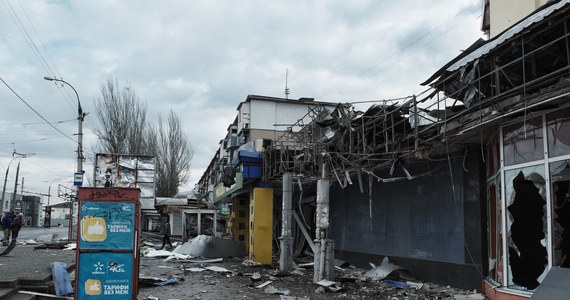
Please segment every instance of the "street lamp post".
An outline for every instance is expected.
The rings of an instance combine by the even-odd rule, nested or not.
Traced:
[[[83,162],[82,139],[83,135],[82,130],[82,123],[86,114],[84,114],[81,105],[80,101],[79,96],[76,90],[71,84],[67,82],[62,79],[53,78],[48,76],[44,76],[44,80],[60,82],[65,84],[72,88],[77,98],[78,112],[78,139],[77,162],[77,173],[83,173]]]
[[[0,202],[0,212],[2,212],[4,211],[5,201],[5,194],[7,181],[7,177],[9,172],[10,163],[16,159],[26,158],[27,157],[24,153],[23,155],[19,155],[12,158],[8,164],[5,175],[4,183],[2,193],[2,198]]]
[[[78,138],[77,161],[77,169],[76,173],[74,177],[74,185],[81,186],[83,179],[83,162],[82,139],[83,135],[82,130],[82,123],[86,114],[82,110],[80,101],[79,96],[75,88],[71,84],[67,82],[62,79],[53,78],[48,76],[44,76],[44,80],[60,82],[65,84],[72,88],[77,98],[78,112]],[[78,204],[76,201],[72,201],[70,209],[69,227],[69,231],[68,240],[76,240],[77,234],[75,230],[75,226],[76,222],[74,218],[74,204]],[[76,176],[80,176],[80,180],[77,180]]]

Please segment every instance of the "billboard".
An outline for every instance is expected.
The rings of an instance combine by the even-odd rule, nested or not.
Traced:
[[[154,209],[155,189],[155,183],[154,179],[155,173],[156,160],[154,156],[133,155],[125,154],[120,154],[98,153],[95,157],[94,187],[119,188],[138,188],[140,191],[140,201],[142,209]]]

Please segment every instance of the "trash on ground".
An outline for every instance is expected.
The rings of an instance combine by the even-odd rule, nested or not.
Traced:
[[[76,243],[68,243],[70,244],[66,244],[65,248],[62,250],[76,250]]]
[[[386,280],[383,282],[385,282],[389,285],[397,288],[404,289],[410,288],[410,285],[406,283],[402,282],[395,281],[391,280]]]
[[[203,268],[194,267],[192,268],[186,268],[183,270],[194,272],[201,272],[207,270]]]
[[[267,265],[260,263],[252,261],[252,260],[247,259],[242,262],[242,265],[250,267],[262,267]]]
[[[411,287],[417,289],[421,289],[424,285],[423,283],[410,281],[406,281],[406,285],[407,284]]]
[[[299,267],[312,267],[314,266],[314,262],[310,262],[308,263],[298,264]]]
[[[212,258],[229,257],[241,257],[247,255],[243,244],[233,240],[220,238],[206,235],[200,235],[178,247],[172,252],[180,254],[189,255],[196,257]]]
[[[273,282],[274,281],[267,281],[261,284],[256,286],[256,288],[260,289],[261,288],[265,287]]]
[[[280,290],[272,286],[268,286],[264,291],[265,294],[273,294],[286,295],[290,295],[290,291],[286,289],[284,289]]]
[[[254,272],[251,276],[251,280],[254,281],[260,281],[262,278],[260,273],[258,272]]]
[[[233,272],[229,270],[221,267],[215,266],[207,266],[209,267],[205,267],[205,269],[216,272],[221,273],[231,273]]]
[[[329,287],[335,285],[335,282],[330,280],[324,279],[322,280],[317,282],[317,284],[322,286],[325,287]]]
[[[139,283],[140,285],[153,286],[163,286],[169,284],[178,283],[179,281],[180,280],[176,277],[166,278],[154,277],[140,276],[139,279]]]
[[[305,297],[290,296],[286,295],[280,295],[280,300],[309,300],[309,298]]]
[[[403,279],[412,281],[416,279],[414,274],[408,270],[389,262],[388,256],[383,259],[381,266],[373,267],[373,269],[366,272],[363,276],[369,278],[376,280],[381,280],[389,277],[397,279]]]
[[[213,258],[211,259],[189,259],[188,262],[195,263],[210,263],[223,262],[223,258]]]
[[[52,276],[55,288],[55,292],[57,296],[61,296],[74,293],[74,290],[71,284],[67,270],[67,266],[65,262],[52,262]]]

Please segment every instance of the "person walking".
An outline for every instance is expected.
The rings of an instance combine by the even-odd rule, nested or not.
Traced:
[[[12,233],[12,241],[16,241],[17,238],[20,230],[23,225],[23,213],[19,213],[19,214],[15,216],[11,227]]]
[[[1,220],[1,226],[3,233],[2,246],[6,246],[9,244],[12,231],[11,229],[13,221],[13,218],[12,213],[7,211],[3,213]]]
[[[167,242],[169,246],[171,248],[172,248],[172,244],[170,239],[171,233],[171,227],[169,221],[167,220],[163,227],[163,236],[162,247],[159,249],[164,249],[164,248]]]

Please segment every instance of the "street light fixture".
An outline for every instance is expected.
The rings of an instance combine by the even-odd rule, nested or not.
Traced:
[[[12,161],[19,158],[20,160],[27,157],[27,154],[20,154],[15,152],[13,153],[18,155],[14,157],[13,157],[8,164],[5,175],[4,183],[2,193],[2,198],[0,202],[0,212],[2,212],[4,211],[5,201],[5,193],[6,189],[7,177],[9,172],[9,168]]]
[[[80,101],[79,96],[75,88],[71,84],[67,82],[62,79],[53,78],[48,76],[44,76],[44,80],[60,82],[65,84],[72,88],[75,93],[77,98],[78,112],[78,139],[77,162],[77,173],[83,174],[83,162],[82,139],[83,134],[82,131],[82,123],[86,114],[83,112]]]

